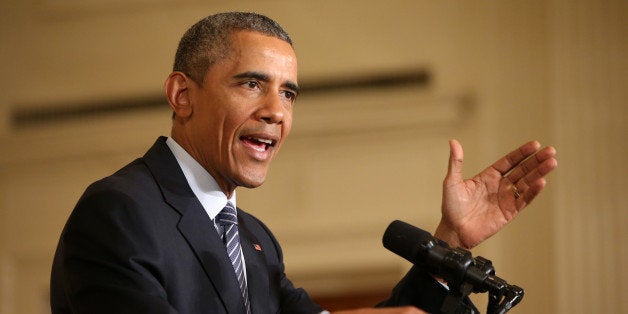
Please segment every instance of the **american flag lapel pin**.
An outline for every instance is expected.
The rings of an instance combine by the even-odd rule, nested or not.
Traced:
[[[260,251],[261,253],[262,249],[261,246],[258,244],[253,244],[253,246],[256,251]]]

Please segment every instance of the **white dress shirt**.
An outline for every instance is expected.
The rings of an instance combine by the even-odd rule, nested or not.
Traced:
[[[235,190],[231,198],[227,198],[226,194],[222,191],[213,177],[184,149],[173,139],[169,137],[166,141],[166,143],[174,155],[185,176],[187,182],[209,217],[213,221],[214,227],[221,237],[223,233],[223,228],[216,222],[215,218],[222,209],[226,206],[227,202],[231,202],[236,208],[236,195]],[[240,253],[242,260],[244,269],[246,269],[246,263],[240,247]],[[245,281],[246,279],[246,271],[245,273]]]

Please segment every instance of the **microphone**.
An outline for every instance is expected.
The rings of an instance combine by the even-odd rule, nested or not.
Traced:
[[[461,248],[452,248],[445,242],[434,237],[428,232],[396,219],[389,225],[384,234],[382,240],[384,247],[430,273],[444,279],[448,284],[450,288],[469,290],[462,293],[479,292],[488,292],[502,299],[507,296],[508,302],[500,305],[508,309],[517,304],[523,296],[523,289],[510,285],[504,280],[496,276],[491,261],[481,257],[473,258],[470,252]]]

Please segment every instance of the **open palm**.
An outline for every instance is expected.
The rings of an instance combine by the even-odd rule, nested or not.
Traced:
[[[442,218],[435,235],[453,246],[472,248],[500,230],[510,221],[538,195],[544,187],[546,182],[544,177],[558,165],[555,158],[556,150],[552,147],[546,147],[540,150],[540,144],[535,141],[528,142],[501,158],[481,172],[470,179],[463,180],[462,175],[463,153],[462,147],[458,141],[450,140],[450,155],[448,172],[443,183]]]

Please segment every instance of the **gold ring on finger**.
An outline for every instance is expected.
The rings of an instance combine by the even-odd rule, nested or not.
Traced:
[[[514,184],[513,186],[513,190],[514,198],[516,199],[520,198],[521,195],[520,194],[518,189]]]

